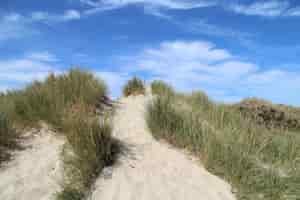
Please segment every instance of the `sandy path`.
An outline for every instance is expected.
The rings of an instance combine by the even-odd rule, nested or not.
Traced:
[[[124,142],[128,148],[128,152],[121,157],[118,165],[109,169],[105,169],[103,175],[97,181],[95,185],[95,190],[90,198],[93,200],[199,200],[231,200],[235,199],[232,193],[229,185],[217,177],[209,173],[194,159],[180,151],[173,148],[166,144],[154,140],[148,130],[144,119],[145,107],[148,99],[142,96],[132,97],[121,99],[122,106],[117,111],[115,118],[114,136]]]
[[[57,136],[53,136],[52,132],[46,129],[43,129],[24,141],[25,150],[17,152],[12,161],[8,163],[0,169],[0,200],[49,200],[54,199],[54,193],[60,190],[59,182],[62,175],[62,170],[61,163],[59,159],[60,151],[63,144],[63,140],[58,139]]]

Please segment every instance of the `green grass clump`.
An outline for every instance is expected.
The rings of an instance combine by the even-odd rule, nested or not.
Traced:
[[[151,88],[152,94],[157,95],[166,95],[173,96],[174,94],[175,93],[173,88],[164,82],[160,80],[156,80],[151,83]]]
[[[243,116],[240,112],[227,105],[216,104],[209,100],[205,94],[201,92],[188,95],[177,94],[171,97],[166,95],[160,95],[149,105],[147,115],[147,123],[155,138],[163,138],[178,147],[187,149],[200,157],[206,168],[213,173],[226,179],[237,191],[236,196],[240,199],[250,200],[254,199],[279,200],[296,200],[300,195],[299,187],[300,183],[300,136],[296,132],[292,132],[279,130],[271,130],[259,125],[252,120]]]
[[[142,80],[136,77],[132,78],[134,79],[129,80],[125,86],[124,85],[123,91],[123,95],[126,97],[132,95],[136,95],[145,94],[145,86]]]
[[[104,82],[96,78],[90,73],[77,69],[71,69],[67,73],[59,75],[50,74],[45,81],[37,81],[31,84],[22,90],[8,92],[0,95],[0,155],[1,161],[4,154],[3,147],[9,147],[17,137],[16,130],[21,130],[25,127],[39,127],[39,122],[42,121],[48,123],[65,136],[66,140],[65,149],[62,154],[65,176],[65,183],[62,191],[57,195],[57,199],[61,200],[74,199],[83,199],[86,195],[91,185],[104,166],[112,164],[118,151],[118,143],[111,136],[111,131],[110,112],[102,115],[104,123],[100,123],[99,116],[96,115],[96,108],[101,102],[102,97],[106,96],[107,92],[106,86]]]

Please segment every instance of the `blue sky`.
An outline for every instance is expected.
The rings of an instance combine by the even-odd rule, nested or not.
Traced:
[[[181,91],[190,91],[201,88],[217,101],[234,102],[246,97],[261,97],[275,102],[300,106],[300,2],[296,0],[257,0],[253,1],[245,0],[138,0],[63,0],[41,1],[28,0],[24,1],[16,0],[0,0],[0,90],[4,91],[8,89],[18,88],[35,79],[41,80],[50,72],[61,73],[73,66],[80,66],[93,72],[106,81],[110,88],[111,96],[118,96],[124,83],[135,74],[147,81],[155,79],[163,79]]]

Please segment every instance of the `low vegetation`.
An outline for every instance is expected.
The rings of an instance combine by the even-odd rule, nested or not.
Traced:
[[[68,72],[61,75],[50,74],[44,82],[37,81],[31,84],[23,90],[8,92],[0,96],[0,154],[2,159],[3,153],[2,146],[7,147],[12,146],[14,140],[17,136],[15,131],[24,127],[39,127],[40,121],[46,122],[54,127],[60,133],[64,135],[67,141],[62,154],[64,163],[65,183],[62,192],[57,195],[57,199],[61,200],[74,199],[83,199],[96,176],[100,173],[103,167],[112,163],[118,151],[118,144],[111,136],[111,131],[110,114],[101,115],[102,121],[96,114],[96,105],[99,105],[99,99],[103,99],[107,92],[106,86],[104,82],[95,78],[92,74],[76,69],[72,69]]]
[[[136,77],[132,78],[134,79],[129,80],[125,86],[124,85],[123,91],[123,95],[126,97],[132,95],[136,95],[145,94],[145,86],[142,80]]]
[[[257,199],[272,200],[297,200],[300,195],[300,137],[299,133],[288,130],[278,129],[271,129],[258,123],[250,117],[246,117],[239,110],[227,105],[213,103],[203,92],[196,92],[189,95],[177,93],[170,95],[166,92],[158,92],[154,90],[157,95],[149,106],[147,114],[147,123],[154,136],[158,139],[164,139],[178,147],[187,149],[200,158],[206,168],[213,173],[227,180],[233,187],[238,199],[249,200]],[[159,82],[165,88],[170,88],[165,83]]]

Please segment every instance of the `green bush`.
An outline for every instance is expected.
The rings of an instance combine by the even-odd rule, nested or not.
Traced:
[[[270,130],[258,125],[251,120],[246,118],[238,111],[227,105],[219,105],[212,102],[203,93],[195,93],[191,95],[186,95],[176,94],[171,98],[165,95],[160,95],[149,105],[147,115],[147,123],[155,138],[163,138],[178,147],[187,149],[201,158],[202,162],[208,170],[215,174],[224,178],[237,190],[237,194],[238,199],[249,200],[255,199],[278,200],[284,200],[288,199],[295,200],[300,196],[299,186],[300,182],[300,139],[299,134],[291,132],[279,132],[282,130]]]
[[[145,88],[144,84],[142,80],[136,77],[132,78],[134,79],[129,80],[125,86],[124,85],[123,91],[123,95],[126,97],[132,95],[136,95],[145,94]]]

